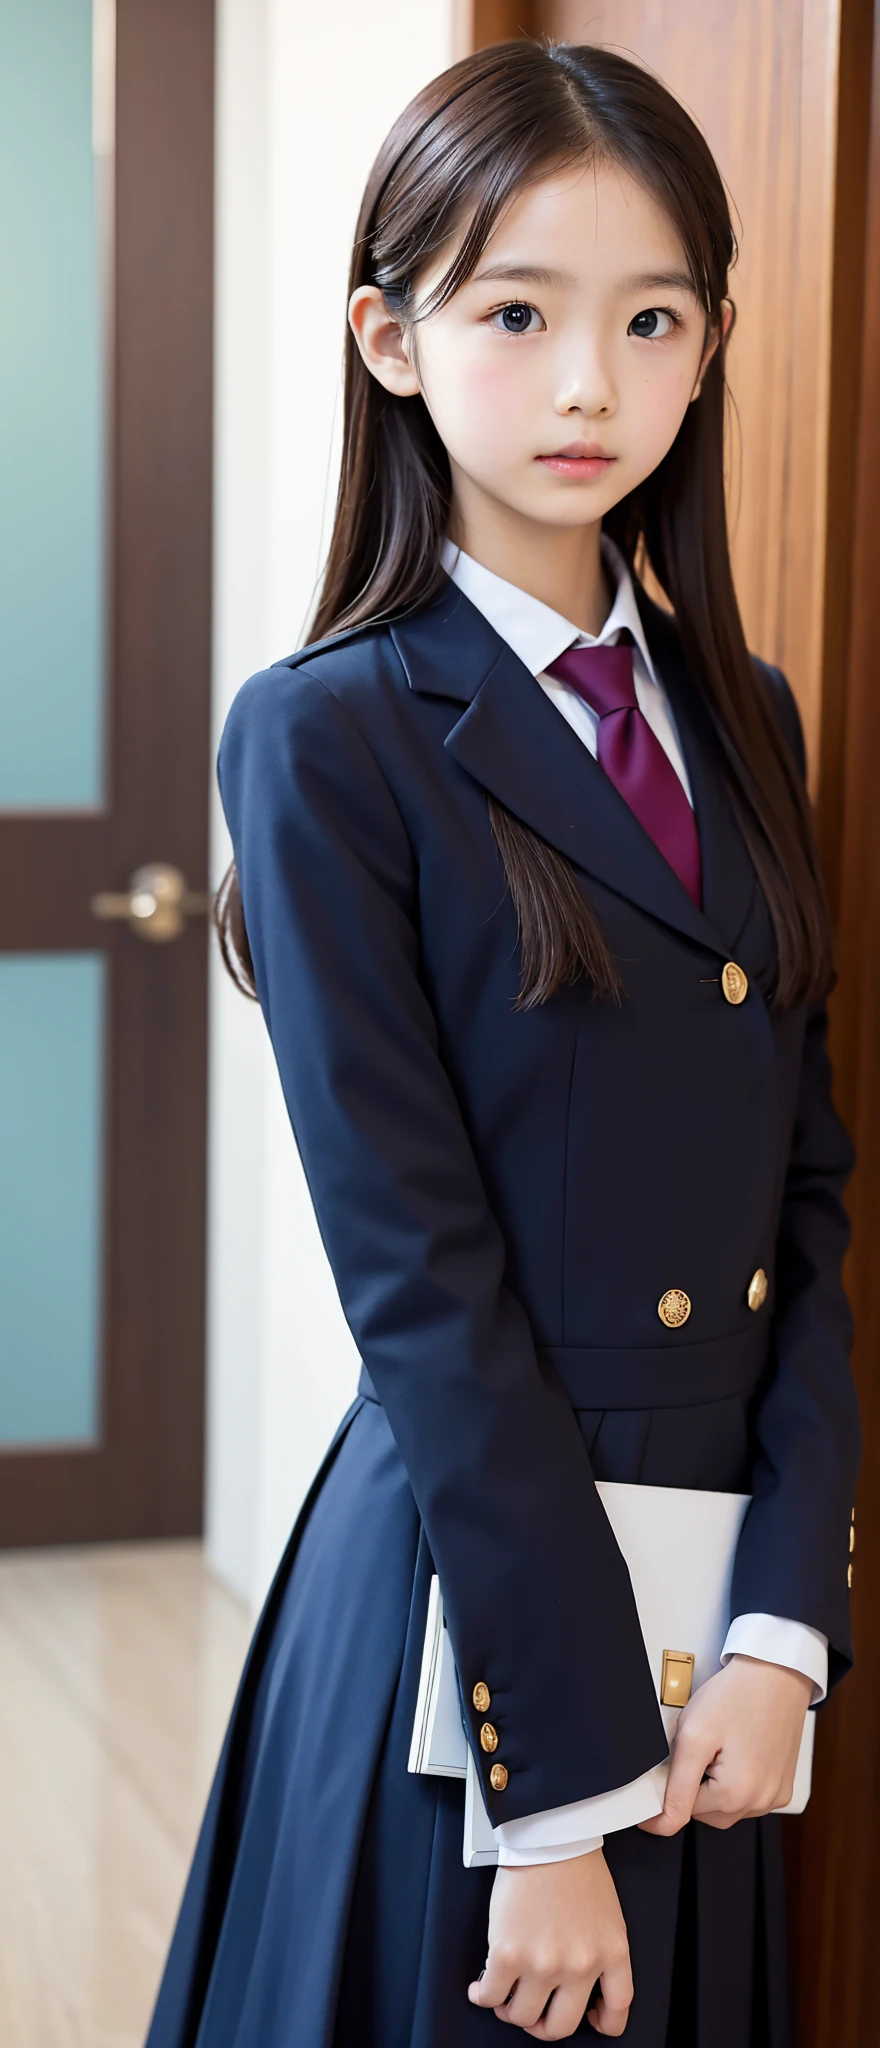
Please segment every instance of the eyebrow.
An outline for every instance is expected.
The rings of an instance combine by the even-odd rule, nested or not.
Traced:
[[[474,282],[502,281],[525,283],[559,289],[574,285],[577,281],[573,273],[536,266],[500,262],[479,270],[474,276]],[[616,288],[622,295],[660,289],[679,289],[695,298],[693,281],[687,271],[671,270],[664,272],[636,274],[619,280]]]
[[[696,297],[693,280],[687,271],[679,270],[671,270],[664,272],[637,274],[619,281],[618,289],[625,293],[648,291],[656,289],[679,289]]]

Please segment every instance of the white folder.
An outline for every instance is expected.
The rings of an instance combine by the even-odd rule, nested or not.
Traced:
[[[730,1618],[730,1587],[737,1543],[750,1495],[598,1482],[597,1490],[629,1572],[648,1659],[659,1703],[665,1652],[689,1653],[694,1659],[692,1691],[720,1668],[720,1657]],[[497,1863],[498,1851],[464,1728],[452,1650],[445,1624],[439,1580],[432,1578],[420,1683],[408,1770],[465,1779],[464,1861],[468,1868]],[[791,1802],[778,1812],[802,1812],[810,1795],[815,1715],[807,1712]],[[660,1711],[670,1748],[681,1708],[660,1703]],[[660,1811],[669,1761],[653,1771]],[[602,1831],[601,1817],[597,1812],[596,1832]]]
[[[408,1767],[410,1773],[456,1777],[464,1780],[466,1776],[468,1747],[461,1711],[453,1655],[445,1622],[438,1576],[434,1575],[431,1580],[423,1657]]]

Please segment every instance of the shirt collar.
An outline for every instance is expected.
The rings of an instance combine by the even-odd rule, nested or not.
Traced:
[[[635,597],[632,577],[620,549],[604,531],[599,539],[603,558],[616,589],[613,605],[598,635],[587,635],[549,607],[480,564],[446,538],[442,546],[442,564],[450,577],[536,677],[570,645],[589,646],[612,643],[623,626],[630,628],[650,682],[658,684]]]

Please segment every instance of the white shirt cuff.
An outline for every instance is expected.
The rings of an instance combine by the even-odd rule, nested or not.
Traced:
[[[721,1655],[721,1665],[726,1665],[734,1654],[742,1654],[797,1670],[813,1680],[812,1707],[826,1698],[828,1677],[828,1639],[824,1634],[808,1625],[771,1615],[758,1613],[737,1616],[731,1623]]]
[[[603,1847],[604,1835],[598,1836],[580,1841],[521,1850],[517,1850],[509,1844],[499,1844],[498,1861],[500,1867],[523,1867],[567,1860],[592,1852]]]
[[[580,1854],[599,1846],[604,1835],[635,1825],[662,1812],[668,1764],[664,1762],[629,1784],[590,1798],[516,1819],[492,1828],[501,1864],[554,1861]]]

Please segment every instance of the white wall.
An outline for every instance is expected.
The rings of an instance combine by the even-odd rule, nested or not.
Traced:
[[[419,86],[451,60],[452,0],[339,0],[329,11],[304,0],[218,0],[214,753],[230,698],[248,673],[301,644],[320,567],[333,495],[346,277],[356,210],[371,161],[392,120]],[[357,1357],[321,1246],[260,1011],[236,993],[214,957],[211,972],[208,1328],[207,1540],[214,1566],[254,1606],[260,1603],[307,1485],[356,1384]],[[231,854],[214,783],[212,878],[217,884]]]

